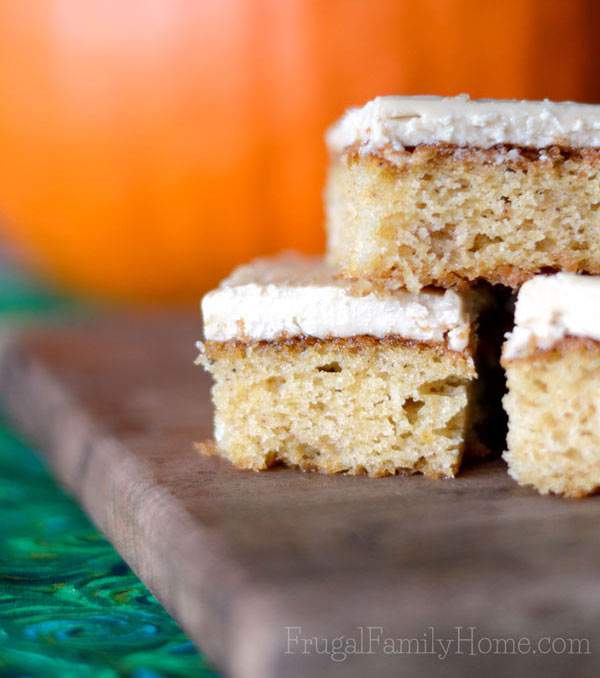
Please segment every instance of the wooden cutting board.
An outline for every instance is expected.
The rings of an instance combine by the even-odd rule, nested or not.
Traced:
[[[113,318],[86,324],[3,336],[0,345],[0,399],[16,424],[40,447],[61,483],[71,492],[164,605],[222,670],[237,678],[277,678],[318,676],[487,675],[597,675],[600,668],[600,498],[574,501],[543,497],[514,484],[499,461],[468,469],[455,481],[432,481],[419,477],[369,478],[319,475],[279,469],[260,474],[235,470],[224,461],[199,455],[193,445],[212,435],[208,377],[193,362],[200,323],[194,317],[164,316]],[[535,644],[540,637],[558,638],[549,654]],[[535,653],[524,642],[515,650],[516,641],[527,637]],[[441,640],[451,640],[446,658]],[[578,647],[569,638],[588,639]]]

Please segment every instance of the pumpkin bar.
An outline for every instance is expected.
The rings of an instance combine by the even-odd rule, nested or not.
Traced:
[[[327,139],[332,159],[326,196],[329,259],[349,277],[392,278],[414,292],[427,285],[460,286],[480,278],[515,288],[536,274],[553,270],[600,273],[600,106],[564,102],[472,100],[465,94],[457,97],[378,97],[361,108],[352,109],[328,132]]]
[[[506,458],[510,475],[521,484],[534,486],[542,494],[550,492],[576,498],[589,494],[600,488],[600,277],[584,276],[561,273],[553,276],[539,276],[525,283],[521,289],[516,303],[515,326],[503,349],[502,362],[507,374],[508,392],[503,402],[509,418]]]
[[[205,341],[201,344],[199,361],[214,377],[215,439],[220,453],[240,468],[262,470],[277,463],[327,473],[367,474],[371,476],[419,472],[434,477],[453,476],[457,473],[474,417],[473,386],[476,376],[472,344],[472,325],[467,299],[453,291],[426,291],[416,294],[396,289],[366,290],[360,282],[340,279],[320,258],[287,255],[260,260],[240,268],[202,300]]]

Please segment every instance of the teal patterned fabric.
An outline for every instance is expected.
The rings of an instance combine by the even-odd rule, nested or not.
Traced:
[[[73,306],[73,301],[48,289],[44,286],[19,274],[12,269],[0,257],[0,323],[9,322],[16,317],[24,317],[35,318],[39,313],[43,316],[64,310],[70,310]]]
[[[197,676],[201,678],[217,678],[207,662],[181,630],[72,500],[64,494],[26,443],[0,417],[0,677],[112,678],[118,676],[137,678],[155,678],[161,676]],[[64,301],[54,295],[38,294],[35,287],[13,278],[0,274],[0,311],[23,314],[33,310],[36,315],[64,307]],[[0,322],[8,320],[4,314]]]

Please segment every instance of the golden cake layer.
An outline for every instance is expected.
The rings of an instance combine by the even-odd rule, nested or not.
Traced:
[[[578,337],[565,337],[547,349],[535,349],[523,355],[503,360],[507,376],[508,392],[504,399],[504,405],[509,417],[508,448],[504,455],[509,467],[509,474],[521,484],[532,486],[544,494],[551,492],[569,497],[580,497],[595,492],[600,486],[600,341]]]
[[[442,344],[427,344],[390,337],[382,339],[362,336],[342,339],[293,338],[287,340],[250,342],[234,341],[206,341],[199,361],[214,377],[215,437],[219,452],[240,468],[263,470],[277,463],[328,473],[363,473],[372,476],[419,472],[434,477],[454,477],[459,467],[471,427],[470,391],[476,375],[472,357],[468,351],[452,351]]]
[[[577,272],[600,273],[600,149],[567,149],[556,146],[540,149],[528,149],[505,145],[484,149],[437,143],[393,150],[388,148],[365,151],[354,146],[333,155],[327,190],[328,259],[347,276],[374,279],[392,278],[413,292],[427,285],[460,286],[479,279],[515,287],[542,270],[555,269]]]

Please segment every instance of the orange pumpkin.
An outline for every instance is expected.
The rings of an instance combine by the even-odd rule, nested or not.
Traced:
[[[240,261],[289,246],[315,252],[323,247],[321,196],[326,160],[322,139],[323,129],[347,107],[381,93],[468,92],[476,96],[594,99],[600,87],[594,71],[597,22],[590,18],[595,1],[505,0],[501,3],[472,0],[378,0],[374,2],[343,0],[108,0],[0,0],[0,205],[5,233],[33,262],[59,282],[96,295],[153,300],[189,299],[198,295]]]

